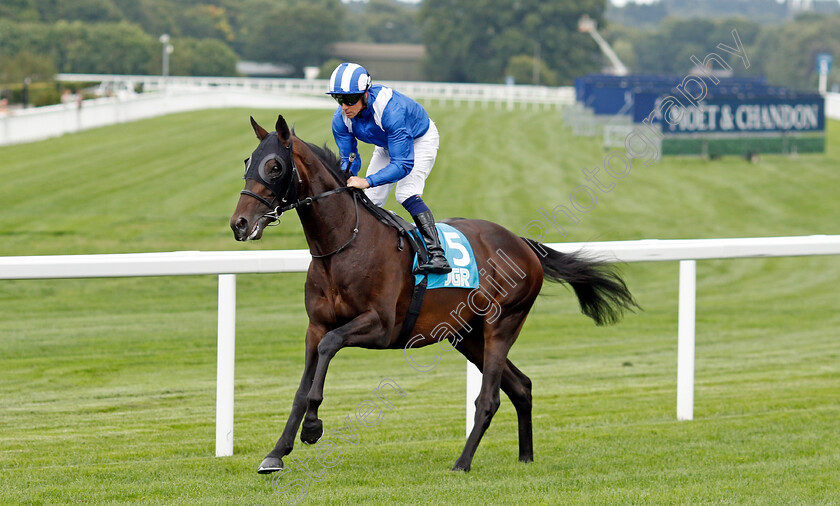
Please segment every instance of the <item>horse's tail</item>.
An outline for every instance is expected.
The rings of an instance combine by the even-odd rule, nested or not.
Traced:
[[[623,280],[613,267],[605,262],[586,258],[578,253],[561,253],[531,239],[523,238],[536,253],[542,265],[544,278],[548,280],[571,285],[579,300],[582,312],[594,320],[597,325],[613,324],[620,320],[626,310],[633,312],[640,308]]]

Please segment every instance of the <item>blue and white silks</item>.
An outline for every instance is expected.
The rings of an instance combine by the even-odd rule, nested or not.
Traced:
[[[357,175],[361,167],[361,158],[358,152],[357,141],[375,145],[388,150],[390,160],[388,165],[374,174],[367,176],[368,183],[374,187],[398,181],[406,176],[414,166],[414,140],[425,135],[429,129],[430,119],[424,108],[414,100],[390,88],[375,84],[368,89],[369,100],[368,106],[364,108],[352,119],[347,118],[340,106],[335,110],[332,122],[333,135],[340,154],[342,171],[349,167],[353,175]],[[351,163],[349,156],[354,153],[354,159]]]

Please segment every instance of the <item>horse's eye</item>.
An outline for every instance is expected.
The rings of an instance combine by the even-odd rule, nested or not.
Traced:
[[[273,180],[278,178],[282,175],[283,171],[283,167],[276,160],[272,160],[267,163],[267,167],[266,174],[269,178]]]

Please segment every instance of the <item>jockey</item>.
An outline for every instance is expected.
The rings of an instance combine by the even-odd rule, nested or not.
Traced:
[[[332,132],[341,157],[342,170],[351,172],[346,186],[367,190],[366,194],[376,205],[383,206],[393,185],[397,201],[411,214],[426,245],[429,254],[427,262],[417,266],[417,273],[449,273],[451,269],[443,253],[432,213],[421,197],[425,183],[435,161],[439,143],[438,130],[422,106],[410,98],[390,88],[378,84],[372,85],[370,76],[364,68],[354,63],[342,63],[331,74],[328,93],[339,103],[332,120]],[[361,161],[357,148],[357,140],[375,145],[365,178],[358,177]]]

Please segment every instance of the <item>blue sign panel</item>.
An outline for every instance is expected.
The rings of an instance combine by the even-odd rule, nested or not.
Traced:
[[[682,103],[670,96],[658,96],[648,116],[652,122],[660,124],[664,134],[788,132],[808,132],[825,131],[824,99],[816,94],[790,96],[772,95],[745,97],[737,96],[717,96],[708,98],[697,107]]]
[[[599,115],[628,114],[633,101],[633,95],[630,90],[622,87],[598,86],[591,90],[589,97],[586,105],[591,108],[594,114]]]
[[[637,117],[643,109],[634,102],[643,94],[642,102],[647,105],[648,101],[646,95],[651,92],[657,96],[672,95],[676,97],[692,97],[696,100],[702,100],[713,89],[716,94],[761,94],[776,93],[775,89],[767,85],[764,77],[723,77],[713,80],[707,76],[691,75],[686,76],[652,75],[609,76],[603,75],[590,75],[575,80],[575,89],[577,100],[598,115],[634,115],[635,122],[642,121]],[[653,107],[647,107],[646,118]]]

